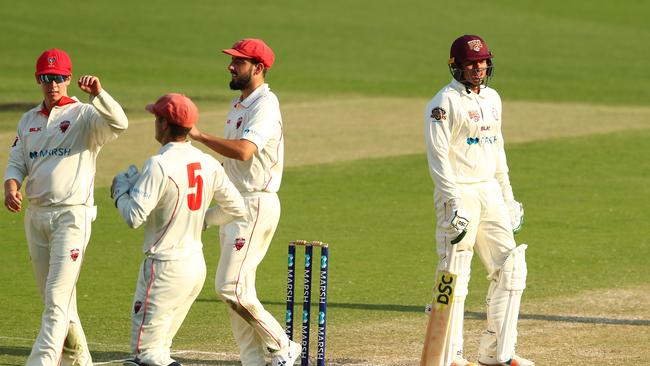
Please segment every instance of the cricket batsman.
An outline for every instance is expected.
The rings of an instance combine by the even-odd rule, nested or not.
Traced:
[[[487,85],[494,72],[493,56],[484,40],[477,35],[463,35],[452,43],[448,65],[454,79],[436,94],[426,107],[424,117],[424,131],[430,175],[435,183],[434,200],[437,221],[436,232],[437,253],[439,257],[437,273],[449,273],[454,283],[453,296],[449,309],[448,331],[441,331],[440,362],[430,363],[423,356],[422,365],[466,366],[476,364],[465,360],[463,350],[463,331],[464,303],[468,290],[472,257],[475,251],[488,271],[490,284],[487,295],[487,328],[481,337],[478,362],[482,365],[534,366],[533,362],[515,354],[520,299],[526,283],[527,270],[525,256],[526,244],[516,245],[514,234],[520,230],[523,223],[523,206],[515,200],[509,178],[502,131],[502,104],[499,94]],[[425,350],[430,340],[425,339]]]
[[[10,212],[21,211],[23,197],[20,191],[22,183],[28,177],[25,190],[29,205],[25,214],[26,237],[36,282],[44,303],[40,330],[27,361],[28,366],[54,366],[63,365],[86,366],[93,365],[77,310],[76,299],[76,285],[97,210],[94,204],[94,181],[97,156],[103,145],[117,138],[128,127],[128,120],[122,108],[103,88],[98,77],[87,75],[79,77],[77,84],[82,91],[90,95],[90,103],[82,103],[77,98],[67,96],[72,79],[72,63],[67,53],[58,49],[51,49],[43,52],[37,60],[35,77],[44,97],[43,102],[25,113],[18,124],[17,135],[10,152],[9,160],[4,179],[5,205]]]

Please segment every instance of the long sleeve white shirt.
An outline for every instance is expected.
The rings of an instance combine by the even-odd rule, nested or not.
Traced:
[[[21,184],[28,175],[25,191],[31,205],[42,206],[85,205],[91,207],[94,203],[93,191],[96,166],[96,157],[104,144],[117,138],[128,126],[128,120],[122,107],[103,89],[98,96],[90,98],[90,104],[82,103],[76,98],[65,98],[65,102],[53,107],[48,115],[41,105],[35,107],[24,114],[18,124],[16,140],[11,148],[4,180],[14,179]]]
[[[116,203],[120,213],[130,227],[136,228],[145,223],[143,252],[149,257],[160,260],[176,260],[184,258],[202,250],[201,236],[205,214],[213,198],[219,206],[219,210],[232,219],[246,216],[246,211],[242,196],[228,178],[218,161],[196,148],[189,141],[168,143],[161,148],[158,154],[148,159],[143,166],[141,174],[128,194],[123,195]]]
[[[427,105],[424,114],[424,132],[427,149],[427,155],[430,174],[435,184],[436,193],[446,202],[451,199],[462,199],[457,184],[477,183],[495,179],[499,182],[505,201],[514,199],[508,175],[508,170],[501,128],[502,105],[500,97],[494,89],[485,86],[478,95],[472,91],[468,91],[462,83],[453,79],[450,84],[442,88]]]

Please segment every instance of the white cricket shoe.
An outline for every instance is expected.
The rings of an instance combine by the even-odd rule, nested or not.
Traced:
[[[519,356],[515,355],[509,361],[503,362],[497,362],[495,357],[483,356],[479,356],[479,364],[486,366],[535,366],[534,362],[526,359]]]
[[[464,358],[460,357],[461,358],[453,358],[455,359],[451,362],[450,366],[480,366],[477,364],[469,361]]]
[[[277,351],[273,355],[272,362],[272,366],[294,366],[294,362],[301,356],[302,346],[296,342],[290,341],[289,346]]]

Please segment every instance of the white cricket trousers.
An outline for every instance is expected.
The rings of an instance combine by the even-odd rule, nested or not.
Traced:
[[[280,203],[276,193],[264,193],[250,194],[243,193],[250,220],[242,219],[233,221],[220,227],[220,242],[221,252],[215,282],[216,292],[228,306],[233,334],[240,348],[240,359],[243,366],[265,366],[265,348],[269,350],[278,350],[289,345],[289,340],[282,326],[263,306],[257,298],[255,284],[256,269],[263,259],[269,247],[280,217]]]
[[[468,216],[469,222],[466,235],[459,244],[452,245],[451,240],[444,227],[444,223],[448,221],[453,213],[447,203],[434,194],[434,199],[436,208],[437,224],[436,236],[439,261],[438,270],[448,270],[449,264],[447,260],[450,250],[454,249],[459,252],[477,253],[489,275],[501,268],[509,255],[516,245],[514,238],[508,209],[504,201],[500,187],[496,179],[487,182],[468,184],[458,184],[462,197],[462,205]],[[466,277],[457,283],[463,282],[465,287],[454,303],[453,307],[458,307],[453,315],[450,338],[453,350],[450,354],[457,356],[463,356],[463,324],[464,302],[470,274],[471,254],[469,258],[462,262],[463,268],[456,269]],[[492,344],[491,349],[480,349],[481,354],[492,354],[496,352],[496,336],[492,333],[485,332],[482,337],[481,347],[485,344]]]
[[[133,301],[132,316],[131,351],[143,364],[166,366],[175,361],[170,357],[172,341],[189,311],[192,304],[199,294],[204,284],[206,273],[206,266],[202,251],[198,251],[183,259],[162,261],[151,258],[146,258],[141,265]]]
[[[31,206],[27,208],[24,221],[27,241],[36,282],[44,304],[40,330],[26,364],[30,366],[55,366],[62,365],[85,366],[92,365],[91,357],[77,311],[76,298],[76,285],[91,232],[91,224],[96,216],[96,207],[78,206],[54,207],[41,207]]]

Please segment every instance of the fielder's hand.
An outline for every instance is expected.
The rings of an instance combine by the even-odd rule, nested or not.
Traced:
[[[509,210],[511,222],[514,235],[521,231],[524,221],[524,212],[523,205],[519,202],[514,200],[507,202],[507,205]]]
[[[467,232],[467,228],[469,223],[469,216],[464,210],[461,206],[459,200],[453,199],[448,202],[448,205],[451,209],[451,217],[445,224],[445,228],[447,232],[448,237],[451,238],[451,244],[457,244],[463,239]]]
[[[136,165],[130,165],[127,171],[117,174],[114,178],[111,187],[111,197],[114,201],[116,208],[118,200],[124,195],[128,194],[130,190],[135,183],[139,177],[139,174]]]
[[[16,213],[20,211],[22,207],[22,195],[20,191],[15,191],[5,191],[5,198],[4,202],[7,209],[12,212]]]
[[[102,90],[101,84],[99,78],[89,75],[84,75],[79,78],[78,83],[79,88],[83,91],[96,97]]]

